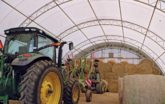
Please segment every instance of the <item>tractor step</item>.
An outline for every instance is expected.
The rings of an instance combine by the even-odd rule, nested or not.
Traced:
[[[9,100],[9,104],[21,104],[21,102],[17,100]]]

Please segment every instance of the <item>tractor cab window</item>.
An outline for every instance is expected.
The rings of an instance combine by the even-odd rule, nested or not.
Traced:
[[[48,45],[52,43],[54,42],[48,38],[41,35],[38,35],[38,48]],[[49,47],[44,49],[43,49],[39,51],[41,53],[51,58],[52,60],[54,56],[54,47]]]
[[[11,35],[8,35],[7,38],[7,42],[6,46],[7,44],[7,49],[6,53],[11,54],[21,54],[31,52],[33,52],[34,41],[33,34],[18,34],[14,35],[15,34]]]

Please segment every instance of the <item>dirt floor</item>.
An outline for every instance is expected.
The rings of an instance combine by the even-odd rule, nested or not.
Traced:
[[[92,102],[88,103],[85,101],[85,95],[83,94],[81,94],[81,96],[79,104],[119,104],[119,99],[118,101],[119,97],[117,93],[106,93],[104,94],[93,94],[92,98]]]

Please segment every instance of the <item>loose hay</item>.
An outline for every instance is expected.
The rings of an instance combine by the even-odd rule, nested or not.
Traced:
[[[126,76],[123,78],[123,82],[122,89],[120,86],[119,92],[121,93],[122,97],[120,98],[121,104],[165,104],[165,78],[164,76],[154,75],[128,75],[130,76]]]

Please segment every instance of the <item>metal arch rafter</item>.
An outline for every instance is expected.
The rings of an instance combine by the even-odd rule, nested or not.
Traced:
[[[0,34],[0,37],[6,38],[4,35]]]
[[[20,14],[34,22],[35,24],[42,28],[49,33],[51,33],[49,34],[57,38],[59,37],[57,37],[54,35],[53,34],[53,33],[48,30],[44,27],[39,24],[35,21],[31,19],[26,15],[14,7],[4,0],[0,0],[7,5]]]
[[[127,49],[129,51],[130,50],[136,52],[137,55],[138,53],[138,56],[143,57],[148,57],[150,56],[146,55],[147,54],[143,52],[136,47],[134,47],[125,43],[111,42],[108,43],[112,45],[105,47],[104,48],[105,44],[104,42],[100,42],[102,43],[98,43],[96,47],[97,47],[96,50],[96,51],[101,50],[105,48],[113,48],[111,47],[115,48],[113,47],[119,47],[125,49]],[[92,47],[90,46],[84,49],[86,52],[87,53],[79,53],[75,55],[78,57],[85,56],[90,53],[94,51],[91,50]]]
[[[65,15],[75,26],[86,38],[88,40],[89,40],[92,45],[96,44],[92,42],[87,36],[77,25],[74,21],[64,10],[64,9],[59,6],[55,0],[54,1],[54,2],[58,7]]]
[[[165,7],[163,6],[165,3],[163,0],[159,0],[158,2],[159,4],[159,8],[158,5],[157,5],[156,9],[160,11],[161,12],[165,13]],[[154,8],[153,4],[157,2],[156,1],[154,2],[150,2],[153,0],[148,0],[148,2],[146,2],[139,0],[133,0],[136,2],[149,6]],[[164,3],[163,5],[161,4]]]
[[[119,0],[118,1],[120,13],[121,25],[123,37],[123,41],[125,42],[124,36],[125,38],[125,36],[123,24],[123,18],[122,14],[121,1]]]
[[[157,61],[159,59],[161,59],[159,58],[165,54],[165,52],[164,52],[158,56],[154,61]]]
[[[102,25],[106,25],[119,26],[119,27],[121,26],[121,22],[123,22],[123,27],[137,32],[143,35],[145,35],[145,34],[147,30],[147,28],[141,26],[137,24],[131,22],[118,20],[116,19],[99,19],[99,20],[101,24]],[[147,37],[157,44],[158,45],[163,49],[165,50],[165,40],[155,33],[151,31],[148,29],[148,33],[151,33],[149,34],[153,36],[145,36]],[[93,26],[95,26],[99,25],[97,21],[98,20],[92,20],[90,21],[83,22],[81,23],[76,25],[81,29],[86,28]],[[62,39],[69,35],[70,35],[78,30],[75,27],[75,26],[72,27],[67,29],[63,32],[60,33],[59,37]]]
[[[140,50],[131,43],[129,44],[123,43],[128,46],[123,46],[126,47],[128,49],[132,48],[131,49],[131,50],[137,53],[139,53],[140,56],[144,56],[149,58],[153,60],[154,62],[154,59],[151,54],[146,54],[149,52],[146,52],[146,51],[142,49],[143,50]],[[90,46],[86,48],[83,50],[87,52],[85,53],[81,53],[81,52],[74,55],[77,57],[85,56],[86,55],[92,52],[93,52],[93,50],[89,48],[93,48]],[[106,44],[101,40],[99,40],[103,42],[101,43],[96,44],[96,46],[97,44],[96,49],[97,52],[98,48],[100,49],[104,47],[104,45],[100,46],[100,44]],[[157,64],[158,66],[163,73],[163,69],[162,66],[158,63]],[[122,43],[114,42],[109,42],[112,43],[120,44]],[[165,65],[164,61],[163,61],[160,59],[161,62]],[[145,46],[151,51],[152,53],[152,51],[149,47]],[[112,44],[112,46],[114,45],[116,44]],[[153,54],[158,55],[156,53]],[[137,40],[132,39],[135,41]],[[99,37],[94,37],[97,38]],[[66,57],[65,55],[64,58]],[[126,36],[125,38],[127,38]],[[110,38],[109,40],[111,40]],[[130,45],[131,44],[133,45]],[[130,46],[132,47],[129,47]],[[81,56],[78,56],[79,55]]]
[[[88,42],[86,40],[78,44],[78,45],[75,46],[76,49],[81,49],[82,47],[86,46],[88,43],[85,42]],[[113,39],[109,39],[109,40],[115,40],[115,41],[123,41],[118,38],[121,37],[122,38],[122,36],[116,36],[116,35],[106,35],[110,37],[116,37],[116,39],[113,38]],[[148,49],[148,52],[149,54],[148,55],[152,55],[150,57],[152,57],[153,55],[158,56],[155,52],[151,50],[150,48],[144,45]],[[102,41],[102,40],[95,40],[95,39],[99,39],[100,37],[103,37],[103,36],[97,36],[97,37],[90,38],[92,40],[97,42],[97,41]],[[128,37],[125,37],[127,39],[128,38],[128,39],[137,43],[141,44],[142,43],[136,40],[132,39]],[[139,46],[136,46],[137,45],[128,41],[128,42],[126,41],[128,43],[135,47],[136,46],[136,48],[138,49],[138,47],[140,47],[140,45]],[[81,46],[82,43],[83,45]],[[148,53],[144,50],[145,52]],[[154,58],[152,58],[154,60]],[[74,53],[75,51],[73,52]],[[85,43],[85,44],[84,44]],[[79,47],[80,46],[80,47]],[[149,52],[150,52],[150,53]]]
[[[145,36],[143,40],[142,45],[140,49],[142,49],[144,43],[146,39],[150,26],[153,19],[154,14],[159,0],[157,0],[155,5],[153,9],[153,10],[149,23],[147,27],[147,32],[146,30]]]
[[[50,10],[56,7],[56,6],[53,2],[53,1],[50,2],[44,5],[34,12],[20,24],[20,26],[27,26],[32,22],[34,22],[28,19],[29,18],[31,18],[33,20],[37,19],[39,17]],[[148,3],[138,0],[134,0],[134,1],[148,6],[153,7],[154,7],[149,1],[151,0],[148,0]],[[61,5],[72,1],[74,0],[60,0],[62,1],[58,0],[56,0],[60,2],[57,4]],[[164,7],[160,5],[160,8],[157,7],[156,9],[164,13],[165,13],[165,8]],[[163,0],[160,0],[159,2],[161,5],[162,1],[164,4]]]
[[[88,0],[87,0],[92,11],[94,15],[97,20],[100,27],[102,31],[104,36],[106,37],[106,41],[105,42],[107,41],[108,43],[108,40],[106,36],[106,34],[101,24],[100,23],[95,11],[94,10],[94,9],[90,1]]]
[[[53,2],[55,1],[51,1],[49,2],[38,9],[34,12],[27,18],[19,25],[20,27],[23,26],[28,26],[30,24],[39,17],[50,10],[58,6]],[[57,0],[59,1],[58,5],[61,5],[69,2],[73,0],[61,0],[63,1]]]
[[[54,36],[56,35],[52,35],[54,34],[48,30],[47,29],[36,22],[29,17],[27,16],[23,13],[11,5],[7,2],[3,0],[2,0],[4,3],[16,11],[20,14],[22,15],[32,22],[33,22],[37,25],[42,28],[46,31],[52,36],[61,40],[62,41],[62,39],[59,39],[61,38]],[[0,34],[1,37],[6,38],[5,36],[1,35]],[[28,26],[30,24],[29,22]],[[78,51],[77,49],[76,51]],[[82,49],[81,51],[83,51]],[[21,25],[20,24],[20,26],[21,26]]]

